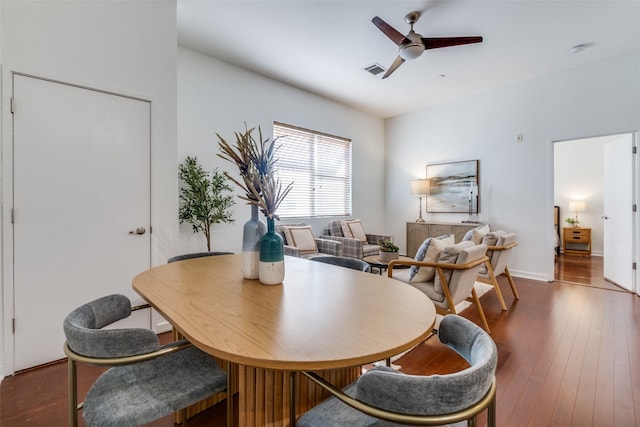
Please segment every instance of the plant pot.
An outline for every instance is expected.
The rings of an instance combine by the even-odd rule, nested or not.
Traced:
[[[379,255],[378,259],[383,262],[389,262],[396,259],[399,259],[399,252],[389,252],[379,251]]]

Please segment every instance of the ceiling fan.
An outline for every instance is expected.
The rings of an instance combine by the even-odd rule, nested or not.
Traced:
[[[420,12],[415,11],[410,13],[405,16],[405,20],[411,27],[410,31],[407,35],[403,35],[383,20],[377,16],[372,19],[372,22],[390,39],[399,47],[399,55],[381,79],[385,79],[390,75],[406,60],[410,60],[418,58],[425,50],[466,44],[479,43],[483,41],[482,36],[456,37],[441,37],[423,38],[421,34],[414,33],[413,26],[421,16]]]

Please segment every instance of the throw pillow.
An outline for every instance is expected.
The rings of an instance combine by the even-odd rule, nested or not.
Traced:
[[[423,261],[426,255],[427,250],[431,240],[431,237],[425,239],[417,251],[414,260],[419,262]],[[409,276],[410,280],[418,273],[419,267],[413,264],[410,268]]]
[[[342,220],[344,221],[340,221],[340,224],[342,228],[342,232],[344,237],[349,238],[353,238],[353,234],[348,224],[348,221]]]
[[[462,241],[462,242],[448,246],[442,250],[439,257],[437,261],[438,263],[442,263],[455,264],[457,261],[460,253],[463,249],[471,247],[476,245],[471,241]],[[439,293],[443,293],[442,283],[439,276],[435,278],[434,285],[434,290]],[[444,274],[447,281],[449,281],[451,277],[454,270],[444,270]]]
[[[455,244],[455,238],[453,234],[450,234],[431,239],[425,255],[424,262],[436,262],[440,256],[441,251],[448,246]],[[427,282],[433,280],[435,273],[435,267],[421,266],[418,271],[410,281],[411,283],[420,282]]]
[[[490,229],[488,223],[487,225],[479,227],[474,228],[472,234],[471,241],[476,244],[480,244],[485,235],[489,233]]]
[[[287,230],[292,240],[288,241],[290,245],[300,249],[301,254],[315,253],[318,252],[317,246],[312,230],[310,226],[300,226],[296,227],[288,227],[284,230],[286,234]]]
[[[347,221],[347,224],[352,234],[352,237],[358,240],[360,240],[364,242],[367,242],[367,238],[360,220],[354,220],[352,221]]]
[[[486,228],[486,233],[490,232],[488,223],[487,225],[484,225],[476,227],[467,231],[464,236],[463,235],[462,241],[465,241],[472,240],[475,230],[476,231],[479,229],[487,227]]]

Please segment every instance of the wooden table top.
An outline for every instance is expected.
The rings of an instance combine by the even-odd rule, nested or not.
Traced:
[[[293,257],[285,257],[286,274],[283,285],[267,286],[256,280],[244,280],[241,271],[241,254],[190,259],[156,267],[135,276],[132,287],[166,318],[179,331],[200,349],[225,360],[260,368],[291,370],[319,370],[360,365],[393,356],[420,343],[432,330],[435,320],[435,310],[431,301],[420,291],[403,283],[386,277]]]

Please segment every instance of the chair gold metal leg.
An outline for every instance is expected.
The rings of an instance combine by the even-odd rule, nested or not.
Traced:
[[[77,369],[76,362],[70,358],[68,360],[68,397],[69,427],[78,427],[78,420],[77,415],[78,410],[77,399]]]
[[[495,427],[496,425],[496,400],[495,395],[494,395],[492,400],[488,407],[488,417],[487,426],[490,427]]]
[[[234,369],[234,365],[231,361],[226,361],[227,375],[226,405],[227,419],[227,427],[233,427],[233,417],[234,413],[233,396],[233,385],[234,379],[233,375]]]
[[[182,425],[183,427],[187,427],[187,409],[186,407],[180,410],[182,417]]]
[[[296,372],[292,371],[290,374],[290,420],[289,427],[296,427],[296,393],[297,395],[296,386]]]
[[[508,268],[509,267],[505,267],[505,273],[504,273],[507,278],[512,291],[514,295],[515,299],[520,299],[519,294],[512,277]]]

